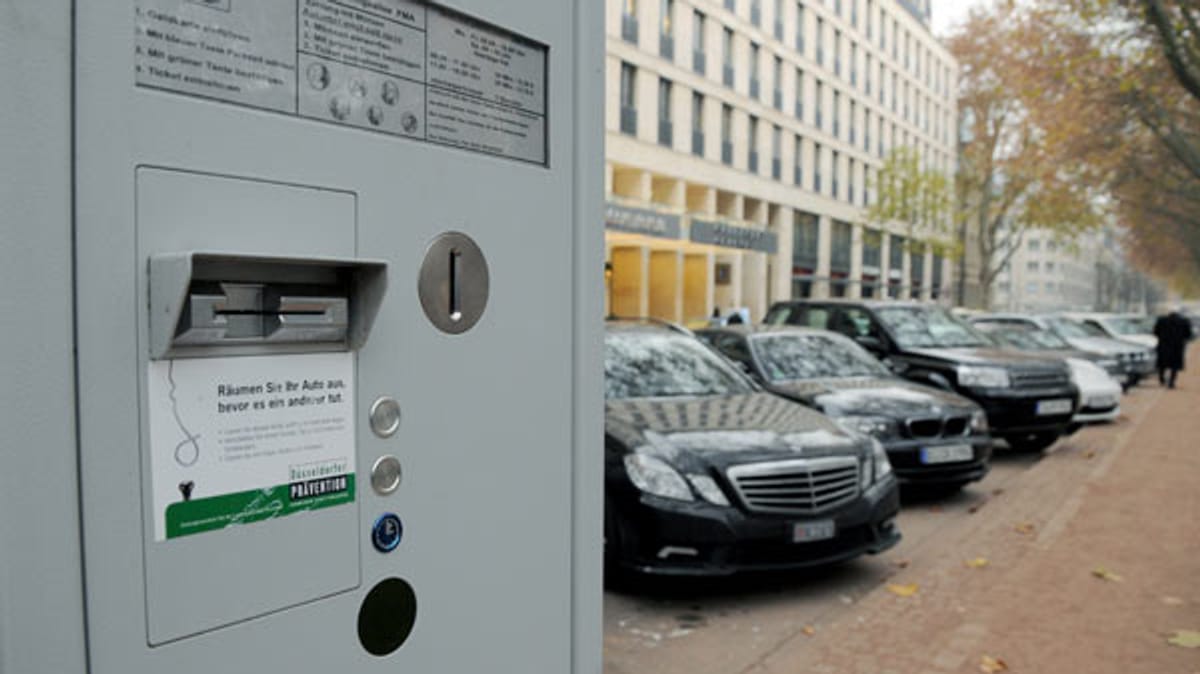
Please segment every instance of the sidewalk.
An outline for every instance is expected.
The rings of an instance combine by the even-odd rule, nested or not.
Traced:
[[[745,671],[756,674],[910,674],[1002,671],[1024,673],[1200,674],[1200,650],[1171,646],[1166,640],[1175,630],[1200,630],[1200,348],[1198,344],[1188,353],[1192,369],[1181,374],[1177,390],[1168,391],[1146,383],[1123,401],[1125,414],[1119,424],[1085,429],[1054,447],[1020,484],[991,496],[978,512],[988,516],[965,520],[956,532],[956,556],[894,561],[897,572],[888,582],[899,590],[916,590],[911,596],[900,596],[884,585],[857,603],[850,615],[831,625],[813,625],[812,634],[795,637]],[[986,559],[986,566],[968,566],[967,560]]]

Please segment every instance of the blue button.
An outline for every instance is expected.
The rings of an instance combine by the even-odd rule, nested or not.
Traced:
[[[372,533],[372,541],[375,548],[384,553],[390,552],[398,546],[403,536],[403,526],[399,517],[391,513],[385,513],[374,522]]]

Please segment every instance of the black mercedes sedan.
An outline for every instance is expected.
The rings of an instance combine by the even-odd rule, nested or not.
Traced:
[[[736,363],[770,391],[815,408],[855,431],[873,436],[883,444],[901,484],[930,485],[953,489],[983,478],[988,471],[992,444],[984,411],[975,403],[959,394],[902,379],[850,339],[830,331],[782,326],[732,326],[698,331],[699,336]]]
[[[898,484],[882,446],[874,438],[848,431],[821,413],[767,392],[684,329],[643,321],[610,321],[605,336],[605,559],[608,570],[673,575],[726,575],[741,571],[778,570],[833,563],[891,548],[901,537],[894,520],[899,508]]]

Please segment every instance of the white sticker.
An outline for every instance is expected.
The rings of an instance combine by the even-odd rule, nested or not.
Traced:
[[[412,0],[136,0],[135,81],[139,86],[161,89],[540,164],[547,165],[547,46],[444,8]]]
[[[354,502],[355,494],[354,362],[352,353],[317,354],[154,361],[148,367],[148,405],[155,539],[159,541]]]

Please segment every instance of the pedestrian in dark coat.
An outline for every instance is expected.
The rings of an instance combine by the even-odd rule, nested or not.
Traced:
[[[1178,310],[1157,319],[1154,328],[1154,333],[1158,340],[1157,347],[1157,365],[1161,384],[1174,388],[1178,371],[1184,369],[1184,353],[1187,343],[1193,336],[1191,324]]]

